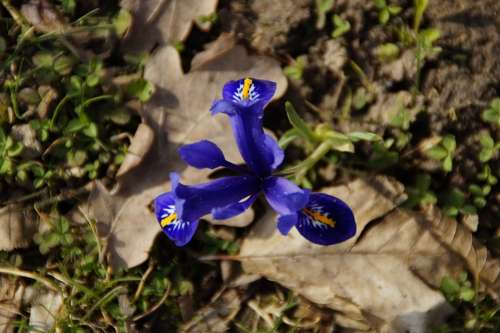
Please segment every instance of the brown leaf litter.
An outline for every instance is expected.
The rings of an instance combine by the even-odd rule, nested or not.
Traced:
[[[208,46],[207,50],[196,56],[192,62],[197,66],[187,74],[183,73],[179,55],[173,47],[165,46],[153,55],[146,67],[145,78],[156,86],[156,92],[152,98],[144,107],[142,114],[144,123],[138,128],[131,145],[129,154],[118,173],[118,183],[116,188],[109,192],[101,183],[97,182],[86,209],[91,217],[96,218],[102,236],[105,237],[111,266],[115,268],[120,267],[133,267],[147,259],[149,249],[160,229],[156,222],[151,207],[152,200],[161,193],[169,190],[169,172],[182,170],[182,178],[189,183],[198,183],[207,180],[212,170],[198,170],[187,166],[178,158],[176,150],[180,145],[204,139],[212,140],[223,150],[227,159],[237,163],[241,162],[241,158],[235,145],[228,119],[222,115],[213,117],[209,113],[210,104],[218,97],[225,82],[247,76],[256,77],[276,81],[278,85],[277,98],[283,94],[287,86],[287,82],[278,63],[269,57],[249,55],[243,46],[237,45],[232,37],[223,34],[220,39]],[[253,216],[251,211],[233,223],[244,225],[249,224]]]
[[[10,251],[18,248],[27,247],[30,243],[33,236],[36,231],[37,226],[33,212],[29,209],[24,208],[19,205],[11,204],[0,208],[0,251]]]
[[[121,0],[120,5],[131,12],[133,16],[133,21],[132,26],[126,37],[124,44],[125,51],[136,53],[150,51],[155,44],[165,45],[169,43],[179,42],[185,40],[190,32],[194,21],[203,30],[208,30],[210,26],[210,22],[201,22],[200,18],[211,14],[215,11],[218,1],[213,0]]]
[[[348,242],[334,246],[323,247],[312,244],[301,237],[295,230],[285,237],[276,231],[274,214],[269,213],[255,226],[243,243],[239,257],[246,272],[263,276],[297,292],[312,301],[338,311],[336,318],[340,325],[360,330],[373,330],[379,332],[426,332],[429,326],[443,321],[452,310],[440,292],[436,290],[445,275],[453,276],[468,268],[481,278],[492,295],[498,297],[500,278],[500,262],[490,257],[486,249],[476,241],[468,230],[451,219],[442,219],[435,211],[426,215],[396,207],[404,200],[403,185],[393,180],[380,176],[370,180],[357,179],[343,186],[327,188],[324,192],[340,197],[352,207],[358,224],[357,235]]]

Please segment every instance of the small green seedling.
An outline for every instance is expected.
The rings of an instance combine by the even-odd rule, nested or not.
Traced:
[[[467,278],[467,273],[461,273],[457,280],[447,276],[442,279],[440,288],[442,292],[448,301],[452,303],[459,303],[464,302],[471,303],[474,301],[476,294],[472,286],[471,282]]]
[[[440,197],[440,202],[442,205],[444,214],[451,217],[456,217],[460,213],[464,215],[475,214],[477,209],[472,205],[466,203],[466,194],[458,188],[453,187],[445,192]]]
[[[283,171],[283,174],[295,174],[295,181],[300,184],[309,185],[305,176],[319,161],[325,158],[332,151],[353,153],[355,148],[353,144],[361,140],[375,142],[383,139],[376,134],[368,132],[353,132],[346,134],[334,130],[327,124],[319,124],[313,129],[299,116],[291,103],[287,101],[285,105],[288,118],[293,128],[286,132],[279,140],[279,145],[285,149],[288,145],[296,140],[301,140],[304,144],[305,151],[309,156],[302,162]]]
[[[442,169],[446,172],[450,172],[453,167],[453,158],[456,147],[456,143],[454,135],[445,135],[440,141],[439,143],[428,149],[423,152],[430,158],[442,162]]]
[[[435,194],[431,189],[431,183],[432,179],[429,174],[418,174],[416,180],[415,187],[407,187],[408,198],[404,204],[405,207],[409,208],[413,208],[419,206],[423,206],[431,204],[435,204],[437,202],[437,198]]]
[[[3,129],[0,126],[0,176],[4,175],[11,176],[15,173],[16,169],[16,158],[21,154],[25,147],[19,142],[15,142],[13,138],[9,135],[6,135]]]
[[[400,6],[394,5],[389,5],[386,0],[374,0],[375,5],[379,12],[378,15],[379,22],[384,25],[388,22],[391,17],[396,15],[400,13],[402,9]]]
[[[400,49],[398,45],[394,43],[386,43],[376,47],[374,52],[379,61],[384,62],[389,62],[399,57],[400,53]]]
[[[488,164],[484,165],[482,170],[477,176],[478,180],[480,180],[492,186],[497,184],[497,178],[492,174],[491,169]]]
[[[482,116],[483,121],[491,123],[496,126],[500,128],[500,98],[497,97],[490,102],[489,108],[483,111],[481,116]]]
[[[46,254],[52,249],[59,246],[69,246],[73,242],[73,238],[69,231],[70,227],[69,221],[63,217],[59,216],[50,220],[51,229],[45,232],[36,234],[34,238],[35,243],[38,244],[40,253]]]
[[[368,160],[365,164],[370,168],[376,170],[381,170],[389,167],[394,165],[398,162],[400,157],[398,152],[390,149],[394,146],[395,141],[393,138],[389,138],[380,142],[376,142],[373,144],[372,151]]]
[[[285,67],[283,71],[285,75],[294,80],[298,81],[302,79],[304,70],[306,66],[307,62],[307,57],[306,55],[302,55],[296,58],[290,65]]]
[[[479,159],[481,162],[485,162],[489,161],[493,157],[495,153],[500,147],[500,143],[495,143],[494,139],[491,137],[489,133],[485,132],[479,138],[480,143],[481,145],[481,149],[479,155]]]
[[[348,32],[351,28],[351,25],[349,21],[343,19],[338,15],[333,15],[332,20],[334,25],[334,29],[331,35],[332,35],[333,38],[337,38],[343,35]]]
[[[332,8],[334,4],[335,0],[315,0],[317,19],[316,24],[316,28],[319,30],[324,28],[326,21],[326,15]]]

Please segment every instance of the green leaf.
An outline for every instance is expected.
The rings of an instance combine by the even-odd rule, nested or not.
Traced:
[[[380,9],[387,7],[386,1],[384,0],[374,0],[374,3],[377,8]]]
[[[495,145],[495,143],[493,139],[490,135],[489,133],[483,133],[479,138],[479,140],[482,146],[486,148],[493,148]]]
[[[469,288],[462,288],[459,293],[458,298],[466,302],[471,302],[474,300],[475,296],[475,292],[473,289]]]
[[[399,56],[400,52],[400,49],[396,44],[392,43],[386,43],[376,47],[374,52],[378,59],[381,61],[385,62],[390,61],[395,59]]]
[[[302,137],[297,129],[293,128],[284,133],[280,138],[278,142],[278,146],[279,145],[281,149],[286,149],[287,146],[295,140]]]
[[[470,184],[472,185],[469,185],[468,189],[470,193],[477,196],[481,196],[483,194],[482,191],[481,187],[475,184]]]
[[[297,113],[292,103],[286,100],[285,104],[285,108],[289,122],[298,132],[303,138],[312,143],[316,141],[314,134],[310,128]]]
[[[440,38],[441,34],[439,30],[435,28],[428,28],[428,29],[421,30],[419,34],[420,36],[423,40],[426,46],[430,47],[434,42]]]
[[[390,13],[388,9],[386,8],[385,8],[380,11],[378,16],[379,22],[383,25],[384,25],[389,21],[390,17]]]
[[[326,141],[330,142],[333,150],[337,150],[337,151],[353,153],[355,150],[354,146],[350,140],[348,139],[334,138],[330,138],[326,140]]]
[[[84,128],[82,132],[87,136],[93,138],[97,138],[98,134],[98,129],[96,124],[94,123],[90,123],[89,125]]]
[[[4,175],[5,174],[9,175],[13,174],[13,168],[14,170],[13,163],[10,159],[0,159],[0,175]]]
[[[444,148],[449,152],[452,153],[454,152],[456,148],[456,144],[455,137],[452,135],[445,135],[443,138],[441,143]]]
[[[119,107],[111,110],[106,114],[106,118],[111,120],[114,123],[120,125],[125,125],[129,123],[131,119],[131,114],[128,109],[127,109],[123,107]]]
[[[441,283],[440,288],[444,295],[448,298],[453,298],[457,296],[461,289],[459,283],[455,280],[447,276],[442,279]]]
[[[133,96],[137,98],[142,102],[146,102],[150,99],[154,92],[154,86],[150,82],[142,78],[137,80],[130,83],[127,87],[127,93],[131,96]]]
[[[463,192],[457,188],[452,188],[447,192],[443,198],[444,205],[448,205],[456,207],[460,207],[464,204],[465,200],[465,196],[464,192]]]
[[[388,10],[390,14],[394,16],[395,15],[399,14],[401,12],[402,8],[399,6],[393,5],[391,5],[387,7]]]
[[[341,36],[350,30],[351,26],[350,22],[341,18],[340,16],[334,14],[333,19],[334,26],[335,28],[333,32],[332,31],[332,36],[333,38],[337,38]]]
[[[37,189],[41,188],[45,183],[45,180],[42,178],[36,178],[33,183],[34,188]]]
[[[349,138],[350,138],[352,142],[357,142],[361,140],[368,141],[381,141],[382,139],[380,136],[374,133],[368,132],[351,132],[347,134]]]
[[[439,160],[443,160],[448,154],[447,150],[439,145],[437,145],[425,151],[425,154],[432,159]]]
[[[87,86],[92,87],[94,87],[98,85],[100,81],[100,78],[98,74],[94,73],[91,74],[86,77],[86,82]]]
[[[480,153],[479,154],[479,160],[482,162],[486,162],[490,160],[493,156],[494,152],[494,149],[484,147],[486,148],[481,149]]]
[[[60,56],[55,60],[54,65],[54,70],[61,75],[66,75],[70,74],[72,69],[76,62],[77,61],[73,58],[68,56]]]
[[[442,167],[445,172],[450,172],[452,170],[453,166],[452,157],[451,155],[447,155],[443,161]]]
[[[71,150],[66,154],[68,164],[71,166],[80,166],[84,164],[87,159],[87,153],[83,150],[77,150],[75,151]]]
[[[16,142],[9,148],[7,152],[7,156],[11,157],[15,157],[21,154],[24,149],[24,145],[22,143]]]
[[[474,205],[479,208],[484,208],[486,206],[487,202],[485,198],[483,197],[475,197],[473,200]]]
[[[64,132],[69,133],[74,133],[79,131],[83,129],[87,124],[83,123],[80,118],[74,118],[69,121],[64,130]]]
[[[43,243],[46,247],[51,248],[55,247],[55,246],[59,245],[60,239],[60,235],[54,232],[50,232],[44,236]]]
[[[302,79],[304,68],[305,70],[307,56],[303,55],[301,55],[295,59],[291,65],[287,66],[283,69],[283,73],[287,76],[295,80],[300,80]]]
[[[325,13],[329,11],[333,7],[335,0],[316,0],[316,7],[317,11],[321,13]]]
[[[500,110],[498,110],[491,108],[493,109],[488,109],[484,111],[483,110],[482,117],[483,121],[495,124],[498,126],[500,126]]]
[[[129,29],[132,23],[132,16],[128,10],[121,8],[116,16],[113,18],[112,23],[115,29],[116,34],[121,37],[125,35],[125,34]]]
[[[42,51],[37,53],[32,57],[33,64],[37,67],[52,67],[54,63],[54,56],[51,52]]]

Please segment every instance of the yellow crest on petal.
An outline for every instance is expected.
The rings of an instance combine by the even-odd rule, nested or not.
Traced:
[[[250,89],[252,85],[252,79],[248,78],[245,78],[244,80],[242,94],[242,98],[246,100],[249,98]]]
[[[315,221],[329,226],[333,228],[335,228],[336,224],[336,222],[327,216],[318,211],[314,211],[306,208],[303,209],[304,214],[308,215],[310,217]]]
[[[162,228],[165,227],[176,220],[177,216],[175,212],[167,216],[161,220],[160,224]]]

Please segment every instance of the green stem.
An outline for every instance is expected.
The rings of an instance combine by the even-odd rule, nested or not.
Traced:
[[[126,293],[127,289],[123,286],[118,286],[107,293],[100,299],[90,308],[82,319],[82,320],[86,321],[92,314],[96,309],[107,304],[109,302],[114,298],[120,294],[125,293]]]
[[[57,117],[62,108],[71,98],[75,97],[74,93],[70,95],[67,95],[63,97],[63,99],[59,102],[54,111],[54,113],[51,119],[49,128],[52,129],[54,128],[54,125]]]
[[[0,273],[8,274],[27,278],[32,279],[41,283],[50,289],[57,292],[61,292],[60,288],[52,281],[38,274],[32,272],[20,270],[15,268],[4,267],[0,267]]]
[[[12,5],[10,0],[1,0],[2,5],[5,7],[14,20],[19,26],[23,27],[27,25],[24,16],[13,6]]]
[[[332,143],[329,141],[324,141],[318,146],[316,148],[310,156],[302,162],[296,165],[291,167],[284,170],[279,174],[285,175],[289,175],[295,173],[295,178],[297,182],[301,182],[303,178],[307,172],[309,170],[330,151],[332,147]]]
[[[105,100],[109,100],[114,99],[114,95],[102,95],[88,99],[82,104],[82,108],[84,108],[94,103]]]

